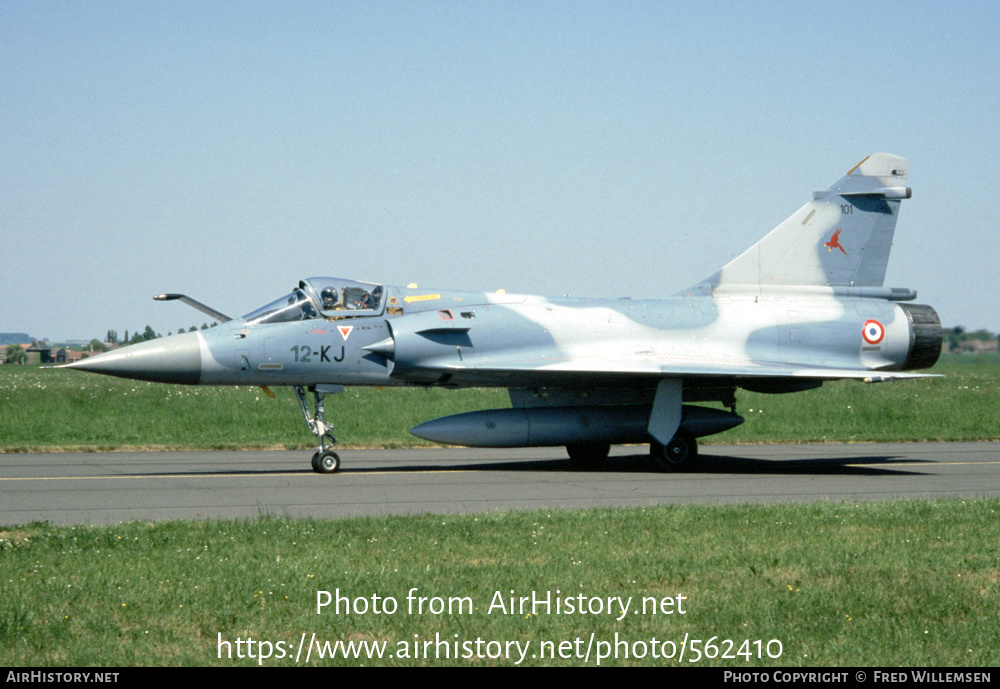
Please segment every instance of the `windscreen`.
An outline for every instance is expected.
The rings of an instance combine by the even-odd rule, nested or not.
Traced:
[[[291,293],[265,306],[255,310],[244,316],[249,325],[305,320],[317,318],[318,314],[313,302],[306,296],[302,290],[297,289]]]

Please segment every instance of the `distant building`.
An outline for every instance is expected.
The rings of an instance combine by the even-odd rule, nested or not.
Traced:
[[[48,345],[46,341],[42,340],[41,342],[36,341],[32,341],[31,345],[25,346],[22,345],[28,357],[28,363],[31,364],[39,363],[43,365],[54,363],[53,351],[52,347]]]
[[[92,354],[90,352],[70,350],[65,348],[60,348],[55,355],[55,362],[58,364],[63,364],[72,363],[81,360]]]

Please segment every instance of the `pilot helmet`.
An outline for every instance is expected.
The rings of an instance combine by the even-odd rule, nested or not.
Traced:
[[[321,296],[322,308],[325,310],[333,308],[338,303],[338,294],[336,289],[332,287],[326,287],[321,292]]]

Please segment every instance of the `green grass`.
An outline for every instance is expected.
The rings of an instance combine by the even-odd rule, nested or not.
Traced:
[[[390,653],[416,639],[519,641],[537,655],[540,642],[582,640],[644,642],[711,638],[721,652],[726,640],[781,641],[780,658],[752,657],[701,659],[700,664],[736,666],[996,666],[1000,659],[1000,500],[759,506],[679,506],[629,510],[555,511],[319,521],[264,517],[250,521],[134,523],[105,527],[24,526],[0,531],[0,665],[254,665],[257,659],[236,657],[236,639],[285,643],[292,655],[304,633],[325,641],[385,642]],[[511,589],[518,596],[558,590],[560,596],[656,598],[683,596],[684,614],[567,614],[489,609],[496,595],[509,599]],[[317,591],[337,591],[350,599],[395,600],[396,614],[316,611]],[[410,614],[405,600],[413,587],[419,596],[469,598],[475,607],[460,614]],[[437,665],[511,665],[511,659],[481,657],[451,659],[311,660],[310,664]],[[695,654],[689,645],[685,661],[627,657],[601,659],[608,665],[689,665]],[[526,658],[525,665],[595,665],[591,658]],[[235,657],[218,657],[219,637],[230,643]],[[293,665],[294,659],[270,658],[263,665]]]
[[[290,389],[281,387],[272,401],[257,387],[224,388],[179,386],[137,382],[65,370],[42,370],[32,367],[0,366],[0,451],[104,450],[141,448],[172,449],[303,448],[313,445]],[[932,371],[946,377],[870,385],[849,381],[826,383],[821,389],[786,395],[770,395],[738,391],[738,411],[748,419],[741,427],[702,441],[728,443],[866,441],[977,440],[1000,438],[1000,356],[946,356]],[[509,406],[505,389],[448,390],[441,389],[347,388],[343,394],[327,396],[327,420],[335,422],[338,439],[346,447],[400,447],[428,445],[408,434],[408,428],[433,418],[469,410]]]
[[[110,450],[143,448],[198,449],[278,448],[295,449],[314,446],[314,438],[307,430],[291,388],[275,388],[276,399],[269,398],[259,387],[206,387],[155,384],[64,370],[43,370],[36,367],[0,366],[0,451]],[[407,429],[430,418],[460,411],[509,405],[506,390],[443,390],[354,387],[326,398],[326,419],[336,424],[336,434],[347,447],[387,447],[429,445],[410,436]]]
[[[746,423],[730,432],[711,438],[718,442],[856,442],[997,440],[1000,435],[1000,358],[996,355],[964,356],[945,356],[929,373],[944,375],[939,378],[873,384],[845,381],[827,383],[820,389],[787,395],[739,394],[739,412],[746,417]]]

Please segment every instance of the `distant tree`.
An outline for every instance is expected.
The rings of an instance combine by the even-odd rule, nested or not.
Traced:
[[[197,332],[197,328],[195,326],[191,326],[188,330],[188,332]]]
[[[6,360],[8,364],[17,364],[22,365],[26,363],[27,359],[27,355],[23,348],[18,344],[10,344],[5,347]]]
[[[143,340],[146,341],[156,339],[157,336],[155,332],[151,327],[152,326],[147,325],[142,335]]]
[[[89,342],[87,347],[88,351],[95,352],[103,352],[107,351],[107,346],[99,341],[95,338]]]
[[[944,338],[947,344],[947,349],[953,352],[976,351],[978,347],[972,343],[977,341],[982,342],[995,341],[998,337],[993,333],[984,329],[980,329],[970,332],[965,328],[961,326],[956,327],[944,330]]]
[[[116,344],[119,342],[117,333],[115,330],[109,329],[106,335],[105,342]]]

